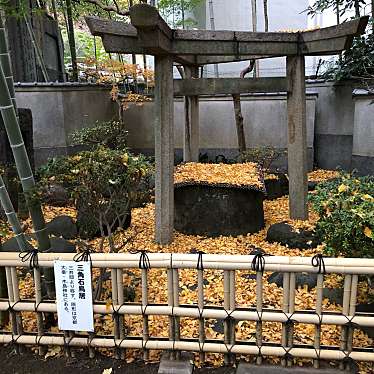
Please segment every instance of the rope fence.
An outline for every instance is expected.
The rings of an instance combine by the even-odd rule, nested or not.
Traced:
[[[200,362],[204,362],[206,353],[223,353],[226,364],[234,364],[237,355],[251,355],[255,357],[257,364],[261,364],[265,356],[275,356],[281,358],[283,366],[290,366],[294,358],[312,359],[315,367],[319,367],[320,360],[339,360],[342,369],[353,361],[365,361],[374,362],[374,348],[357,348],[353,346],[353,332],[360,327],[374,327],[374,314],[356,313],[356,307],[359,276],[374,274],[374,259],[325,258],[320,255],[313,257],[288,257],[255,255],[251,256],[205,254],[201,252],[194,254],[149,253],[144,251],[123,254],[85,253],[81,255],[49,253],[38,253],[31,263],[17,253],[2,253],[0,257],[0,267],[5,267],[9,299],[0,299],[0,311],[8,311],[10,315],[11,331],[0,331],[0,344],[14,344],[18,353],[23,345],[36,345],[42,353],[48,345],[63,346],[68,354],[72,354],[71,347],[88,347],[90,357],[94,357],[94,348],[114,348],[116,358],[125,358],[125,349],[141,349],[145,360],[149,359],[149,350],[169,350],[174,358],[178,358],[181,351],[199,352]],[[113,334],[102,336],[94,333],[45,331],[43,313],[57,313],[56,300],[42,300],[42,278],[43,268],[52,268],[55,260],[68,261],[89,261],[92,268],[107,269],[110,274],[112,299],[110,307],[101,301],[94,301],[93,314],[111,315],[113,319]],[[296,272],[317,273],[316,297],[315,308],[311,310],[295,310]],[[331,273],[344,275],[342,311],[322,311],[324,275]],[[283,297],[281,310],[264,308],[264,272],[283,272]],[[243,307],[237,305],[236,275],[238,270],[247,270],[254,273],[256,301],[254,306]],[[204,293],[204,272],[211,269],[223,272],[223,305],[207,305]],[[180,304],[180,270],[196,269],[197,301],[192,304]],[[167,289],[167,302],[160,304],[151,304],[148,278],[150,269],[163,269],[167,275],[167,282],[159,284],[160,289]],[[123,274],[130,269],[140,269],[141,296],[138,303],[124,301],[124,291]],[[35,300],[21,300],[19,289],[19,268],[29,269],[33,276]],[[341,326],[340,346],[321,346],[321,325]],[[309,345],[294,343],[295,324],[307,324],[314,325],[313,343]],[[270,343],[264,340],[263,326],[268,321],[282,324],[281,343]],[[212,340],[206,338],[206,319],[224,320],[224,338]],[[153,316],[165,316],[168,326],[168,337],[155,337],[149,334]],[[198,338],[181,338],[181,318],[192,318],[198,322]],[[124,320],[125,316],[140,316],[142,320],[142,333],[138,336],[127,336]],[[238,340],[236,334],[239,321],[255,322],[255,339]],[[34,312],[36,316],[36,331],[31,333],[23,331],[21,312]]]

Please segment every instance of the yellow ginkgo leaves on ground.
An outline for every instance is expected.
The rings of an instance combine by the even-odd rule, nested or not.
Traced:
[[[253,163],[233,164],[217,164],[195,163],[185,163],[176,167],[175,172],[175,184],[193,182],[197,183],[201,182],[213,184],[228,184],[238,186],[251,186],[262,189],[263,187],[263,183],[257,164]]]

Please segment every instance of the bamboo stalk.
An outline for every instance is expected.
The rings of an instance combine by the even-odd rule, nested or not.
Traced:
[[[283,302],[282,309],[284,313],[288,313],[289,311],[289,295],[290,289],[289,291],[290,283],[290,274],[288,273],[284,273],[283,278]],[[281,343],[283,347],[287,347],[288,339],[288,335],[287,327],[286,323],[282,323],[282,330]],[[287,360],[283,359],[281,360],[282,366],[287,366]]]
[[[123,276],[123,270],[121,269],[117,269],[117,283],[118,297],[117,297],[119,306],[124,304],[124,297]],[[124,316],[125,315],[119,315],[119,335],[120,339],[124,339],[125,335]],[[126,352],[122,349],[120,349],[120,358],[124,360],[126,356]]]
[[[39,268],[34,268],[33,270],[35,293],[35,302],[37,308],[42,301],[41,275],[41,273]],[[44,332],[44,328],[43,317],[42,312],[37,311],[36,315],[37,319],[37,323],[38,337],[43,336]],[[39,349],[39,355],[44,355],[46,354],[45,347],[40,346]]]
[[[112,294],[112,298],[113,308],[115,308],[114,305],[118,305],[119,304],[118,299],[118,292],[117,273],[117,269],[111,269],[111,276]],[[114,314],[113,323],[113,334],[116,340],[120,338],[119,318],[119,314],[117,312]],[[115,358],[118,359],[120,358],[119,350],[116,346],[115,353]]]
[[[288,312],[292,315],[295,311],[295,283],[296,285],[295,278],[295,273],[290,273],[289,286],[289,308]],[[292,323],[288,324],[287,339],[287,347],[293,347],[293,343],[294,325],[295,324]],[[288,366],[292,366],[293,362],[290,359],[287,364]]]
[[[323,291],[323,287],[324,275],[322,274],[318,274],[317,278],[316,295],[316,313],[319,315],[323,314],[322,313]],[[314,346],[316,350],[320,350],[321,332],[321,327],[318,323],[315,326],[315,333]],[[320,363],[318,359],[314,360],[313,364],[316,369],[320,367]]]
[[[4,70],[8,68],[5,60],[5,65],[0,64],[0,110],[4,125],[13,154],[17,170],[26,199],[30,214],[32,219],[34,231],[38,242],[39,250],[43,252],[50,249],[50,241],[47,233],[45,229],[45,223],[44,218],[40,204],[30,201],[30,196],[27,196],[35,189],[35,182],[30,163],[23,140],[16,112],[15,100],[11,96],[14,95],[14,87],[10,88],[12,79],[6,77]],[[49,270],[45,272],[46,283],[50,287],[49,292],[54,297],[53,271]],[[6,39],[0,37],[1,51],[7,50]],[[5,31],[0,29],[0,33]]]
[[[200,314],[199,308],[191,305],[175,307],[164,305],[149,305],[144,313],[147,315],[172,316],[173,314],[180,317],[191,318],[199,318]],[[290,313],[285,314],[277,310],[272,311],[263,311],[262,321],[266,322],[271,322],[284,323],[288,321],[287,316],[291,317]],[[251,311],[246,308],[244,309],[238,309],[231,313],[231,317],[236,320],[258,321],[259,317],[256,311]],[[300,312],[293,313],[292,318],[296,323],[315,324],[319,324],[319,318],[314,313]],[[347,318],[339,313],[331,313],[322,315],[322,324],[327,325],[337,325],[342,326],[347,323]],[[142,305],[126,304],[121,307],[118,305],[114,305],[119,314],[142,315]],[[227,313],[221,308],[208,307],[202,313],[203,318],[208,319],[225,319]],[[356,315],[352,318],[352,323],[365,327],[374,327],[374,316]],[[35,311],[35,303],[28,301],[22,301],[13,306],[15,311]],[[38,310],[42,312],[57,312],[56,304],[53,302],[44,302],[39,305]],[[112,314],[113,311],[107,309],[106,305],[102,304],[93,304],[93,310],[95,314]],[[4,301],[0,301],[0,311],[8,309],[8,303]]]
[[[193,351],[197,352],[199,349],[199,343],[194,341],[170,341],[169,340],[150,340],[147,344],[149,349],[162,350],[169,350],[174,348],[180,351]],[[116,344],[122,348],[127,348],[140,349],[144,343],[141,339],[128,339],[121,341],[108,338],[97,337],[92,340],[91,344],[93,347],[114,348]],[[301,348],[295,347],[290,350],[290,354],[296,357],[315,359],[317,358],[314,348]],[[345,354],[338,349],[322,349],[320,357],[324,360],[344,360]],[[258,354],[258,347],[254,345],[235,345],[232,349],[233,353],[237,354],[254,355]],[[374,361],[374,352],[370,351],[354,351],[350,354],[352,359],[358,361]],[[39,344],[46,345],[64,345],[64,340],[62,336],[44,335],[40,340]],[[221,353],[227,353],[227,348],[224,344],[207,342],[204,346],[204,352]],[[266,356],[276,356],[281,357],[285,354],[283,348],[278,346],[263,346],[262,353]],[[14,336],[18,344],[24,344],[31,345],[36,344],[37,336],[26,335]],[[70,342],[71,347],[87,347],[87,337],[74,337]],[[9,344],[12,340],[11,334],[0,334],[0,344]]]
[[[144,312],[148,306],[148,270],[146,269],[141,269],[142,287],[142,306]],[[144,313],[143,318],[143,340],[147,343],[149,339],[149,320],[148,315]],[[148,349],[144,349],[143,353],[143,357],[145,361],[148,361],[149,357],[149,351]]]
[[[349,304],[349,316],[354,316],[355,314],[356,309],[357,291],[358,281],[358,277],[357,275],[353,275],[351,279],[351,292]],[[354,328],[350,326],[350,327],[347,328],[347,353],[351,353],[353,349],[353,340]]]
[[[226,346],[230,345],[231,331],[230,321],[229,321],[227,313],[230,313],[230,271],[226,270],[224,272],[224,307],[226,315],[225,319],[224,320],[224,342]],[[229,354],[225,354],[224,359],[225,365],[229,365],[230,363],[230,358]]]
[[[175,339],[175,321],[173,315],[175,311],[174,306],[173,285],[173,269],[168,269],[167,271],[168,295],[168,301],[169,311],[171,308],[171,313],[169,313],[169,341],[174,341]],[[174,359],[175,358],[173,349],[174,345],[170,348],[170,359]]]
[[[236,294],[235,289],[236,291],[235,271],[231,269],[230,274],[230,310],[232,311],[236,309]],[[230,322],[230,343],[233,347],[236,341],[236,322],[234,319],[230,319],[229,324]],[[233,365],[236,361],[236,359],[235,354],[231,354],[230,357],[230,361]]]
[[[3,68],[12,103],[17,112],[17,108],[15,96],[14,83],[12,69],[11,58],[9,52],[8,43],[6,35],[6,32],[1,15],[0,16],[0,64]],[[1,121],[2,123],[2,118]]]
[[[369,259],[331,258],[325,258],[326,273],[357,274],[374,274],[374,261]],[[265,271],[298,272],[318,273],[318,269],[312,266],[310,257],[284,257],[272,256],[267,261],[265,267]],[[139,255],[115,253],[97,253],[91,255],[93,262],[93,267],[108,267],[108,262],[114,262],[110,264],[110,268],[138,268],[139,259]],[[236,261],[224,255],[220,258],[213,255],[205,255],[204,260],[204,268],[210,269],[227,270],[251,270],[251,263],[254,256],[233,256]],[[196,268],[197,263],[195,254],[174,254],[173,263],[175,268]],[[74,254],[53,253],[39,253],[39,259],[44,266],[53,267],[54,260],[61,260],[70,261],[74,259]],[[149,256],[151,267],[160,268],[170,268],[170,254],[164,254],[150,253]],[[11,252],[3,252],[0,261],[0,266],[25,266],[15,253]]]
[[[8,297],[9,303],[15,303],[14,296],[13,282],[11,268],[7,267],[5,268],[7,283],[8,293]],[[18,327],[17,323],[16,312],[13,310],[10,311],[10,316],[12,332],[13,335],[18,335]],[[16,353],[20,353],[20,349],[18,345],[15,345],[15,349]]]
[[[134,260],[133,261],[109,260],[100,259],[100,257],[96,257],[92,263],[93,267],[98,268],[104,268],[109,267],[118,269],[123,268],[138,268],[138,261]],[[275,272],[293,272],[297,273],[301,272],[318,273],[318,270],[310,265],[294,265],[272,264],[268,264],[265,270]],[[369,275],[374,274],[374,268],[364,267],[331,266],[326,273],[356,274],[365,275]],[[246,264],[217,263],[213,262],[207,263],[203,262],[206,269],[223,270],[251,270],[250,265]],[[38,256],[40,267],[53,267],[53,262],[56,260],[64,260],[72,261],[74,256],[70,256],[60,255],[59,253],[53,254],[54,259],[45,260],[45,257],[40,253]],[[28,264],[23,263],[19,258],[12,255],[12,257],[7,257],[8,253],[4,252],[0,259],[0,266],[11,266],[28,267]],[[196,262],[179,262],[175,261],[175,267],[186,269],[192,269],[196,268]],[[168,260],[164,260],[160,261],[154,261],[150,264],[152,268],[168,268]]]
[[[198,307],[200,311],[203,310],[204,306],[204,279],[203,270],[198,269],[200,270],[197,270],[198,286]],[[205,320],[199,316],[199,342],[201,346],[202,347],[205,341]],[[205,363],[205,355],[203,351],[199,352],[200,363],[203,364]]]
[[[179,272],[177,268],[173,269],[173,303],[174,307],[179,307]],[[179,315],[174,317],[175,331],[175,340],[178,341],[180,340],[180,319]],[[175,356],[177,360],[180,359],[180,352],[177,351]]]
[[[262,273],[257,271],[256,276],[256,309],[260,317],[261,315],[262,317],[263,309],[263,280]],[[256,322],[256,343],[258,347],[262,347],[262,320],[261,322],[260,320]],[[256,360],[257,365],[260,365],[262,362],[262,357],[259,355]]]
[[[350,298],[351,294],[351,290],[352,276],[348,274],[348,275],[345,276],[344,280],[343,301],[343,306],[342,311],[344,315],[348,315],[349,311]],[[342,326],[341,330],[340,347],[341,351],[346,351],[347,349],[348,330],[346,326]],[[340,369],[344,371],[344,363],[340,363]]]

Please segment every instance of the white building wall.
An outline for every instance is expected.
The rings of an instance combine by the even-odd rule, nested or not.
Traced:
[[[296,30],[329,26],[336,23],[336,18],[332,12],[312,18],[305,11],[312,0],[268,0],[269,31],[277,31]],[[214,18],[216,30],[252,31],[252,15],[251,0],[213,0]],[[285,58],[264,59],[259,62],[259,76],[284,76],[286,73]],[[197,27],[203,29],[210,29],[209,0],[205,0],[201,6],[195,10],[195,17],[197,21]],[[219,77],[230,77],[239,76],[241,70],[248,65],[245,61],[239,63],[219,64]],[[257,0],[257,31],[264,31],[264,21],[263,0]],[[315,73],[319,58],[311,57],[306,58],[306,75],[314,75]],[[210,77],[214,77],[214,66],[206,66],[206,76]]]

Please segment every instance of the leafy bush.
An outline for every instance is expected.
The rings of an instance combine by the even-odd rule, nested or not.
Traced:
[[[123,227],[132,205],[139,205],[139,201],[147,202],[151,191],[138,189],[142,182],[151,172],[151,164],[142,156],[136,157],[124,150],[113,150],[100,146],[91,151],[84,151],[72,156],[51,159],[48,163],[39,170],[40,182],[42,189],[50,184],[58,184],[66,188],[74,199],[78,209],[84,208],[89,214],[100,228],[101,233],[105,233],[110,236],[115,226]]]
[[[337,180],[323,183],[317,186],[315,193],[310,197],[314,208],[320,217],[316,227],[317,233],[326,244],[326,254],[336,256],[343,255],[347,257],[374,257],[374,177],[366,177],[356,178],[351,175],[343,175]]]
[[[330,62],[327,63],[326,71],[322,76],[327,79],[331,78],[335,80],[350,79],[360,79],[362,78],[367,79],[374,78],[374,34],[370,34],[366,36],[356,37],[351,48],[344,52],[341,59]]]
[[[70,134],[70,138],[75,145],[97,146],[101,145],[113,149],[124,150],[126,147],[127,132],[124,127],[123,123],[116,121],[109,121],[105,122],[97,122],[94,126],[90,127],[86,127],[76,131]]]
[[[269,147],[263,146],[264,147],[252,148],[247,150],[241,153],[240,158],[241,162],[254,162],[258,164],[266,172],[270,171],[272,164],[281,156],[286,154],[286,150],[278,149],[273,147]]]

